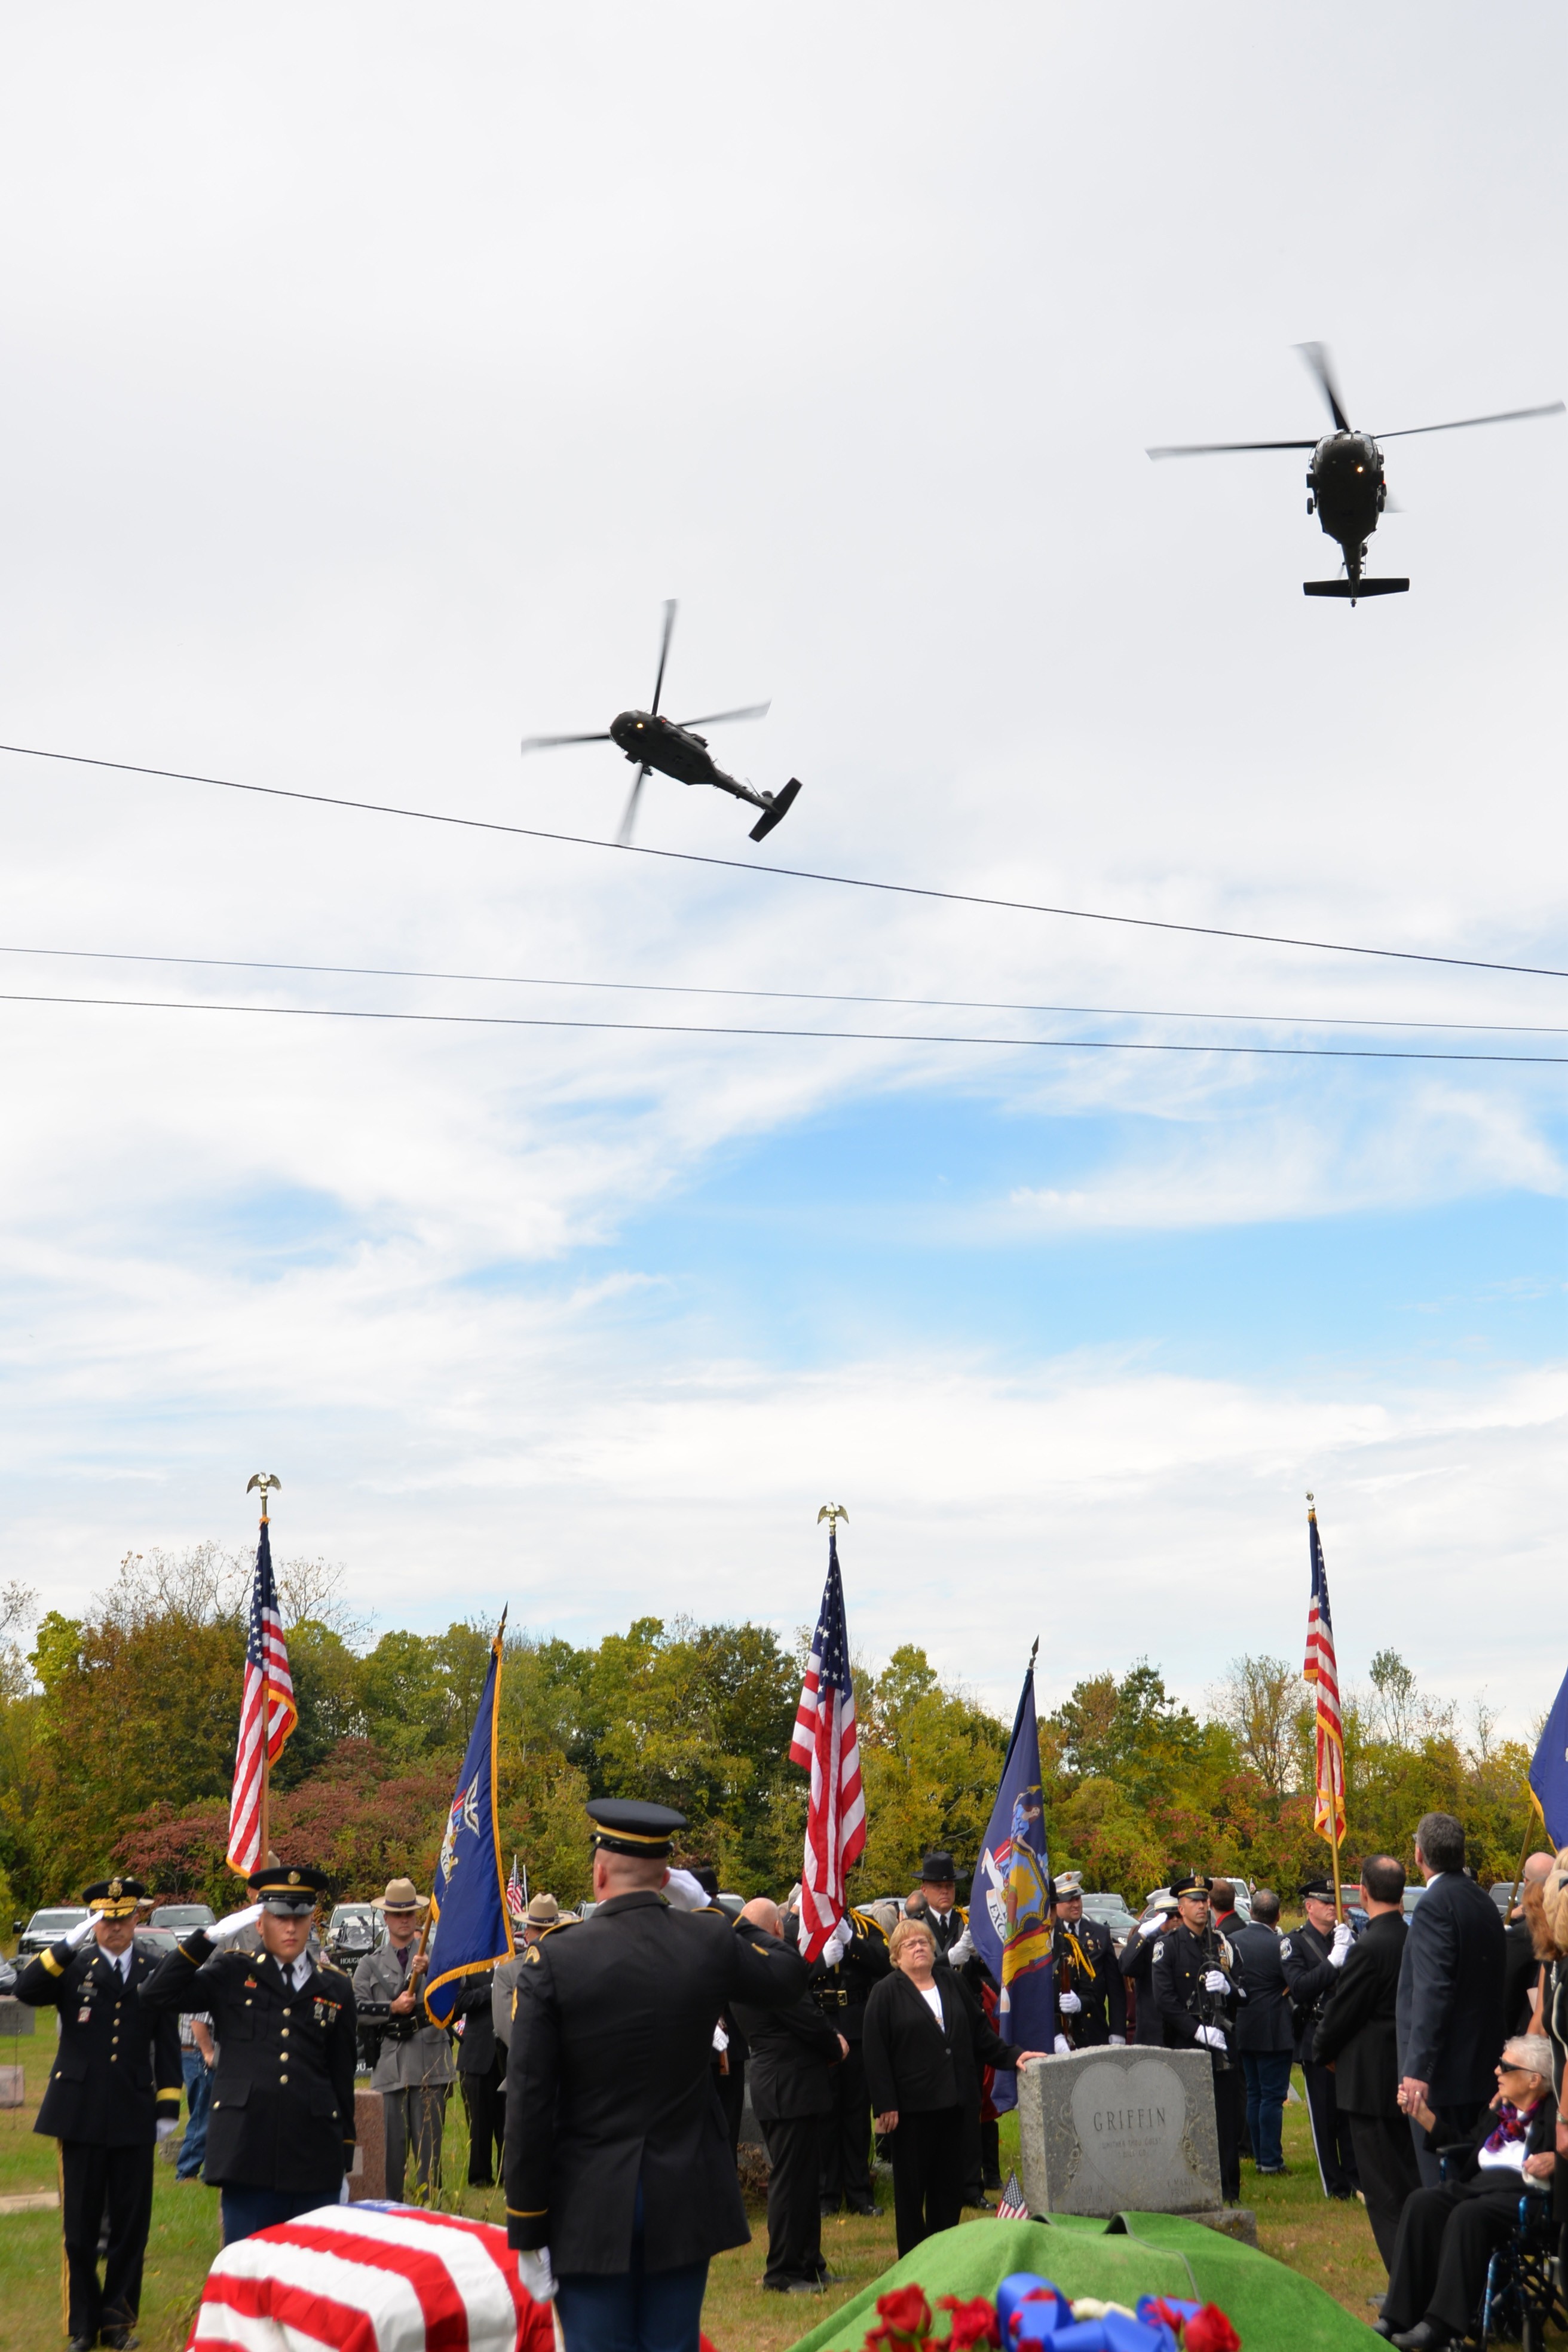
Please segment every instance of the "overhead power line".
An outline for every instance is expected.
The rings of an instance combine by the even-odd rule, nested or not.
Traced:
[[[1368,1046],[1334,1046],[1016,1036],[785,1028],[736,1024],[707,1024],[601,1020],[546,1015],[516,1015],[380,1009],[246,1004],[204,1000],[139,1000],[0,991],[0,1003],[47,1004],[80,1008],[219,1013],[279,1018],[691,1036],[766,1038],[822,1043],[864,1042],[904,1045],[1297,1058],[1346,1058],[1411,1062],[1568,1066],[1568,1055],[1522,1055]]]
[[[1049,1017],[1090,1017],[1228,1022],[1306,1028],[1367,1028],[1450,1034],[1568,1035],[1568,1025],[1425,1020],[1404,1017],[1199,1011],[1184,1008],[1110,1007],[994,1000],[963,1000],[856,992],[755,988],[724,985],[437,971],[420,968],[363,967],[278,960],[34,946],[0,942],[0,955],[185,966],[196,969],[279,972],[316,976],[372,977],[478,985],[712,997],[736,1000],[882,1006],[921,1010],[997,1011]]]
[[[632,843],[610,842],[543,828],[258,783],[46,749],[0,744],[0,753],[205,785],[233,792],[608,851],[612,853],[941,902],[1248,943],[1269,944],[1314,951],[1535,977],[1568,978],[1568,968],[1539,967],[1502,961],[1281,934],[1027,901],[813,869],[802,869]]]

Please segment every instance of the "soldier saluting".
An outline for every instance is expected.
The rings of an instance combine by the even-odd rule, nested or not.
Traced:
[[[356,2012],[353,1988],[346,1974],[311,1958],[308,1948],[318,1897],[328,1883],[321,1870],[271,1863],[248,1875],[256,1904],[190,1936],[165,1958],[142,1991],[144,2007],[174,2016],[184,2010],[209,2012],[217,2049],[204,2175],[220,2189],[225,2245],[337,2200],[355,2143],[353,2093]],[[221,1948],[251,1924],[258,1925],[261,1952]]]
[[[1213,2074],[1222,2198],[1230,2204],[1240,2201],[1240,2127],[1245,2107],[1245,2078],[1230,2043],[1237,2004],[1246,1996],[1239,1987],[1235,1958],[1227,1939],[1214,1927],[1210,1914],[1211,1879],[1194,1873],[1176,1871],[1170,1879],[1170,1893],[1176,1899],[1178,1918],[1154,1943],[1151,1979],[1167,2047],[1205,2047],[1209,2052]]]
[[[134,2347],[144,2256],[151,2219],[153,2144],[177,2126],[182,2079],[176,2018],[145,2015],[137,1994],[155,1967],[133,1944],[136,1913],[145,1889],[132,1877],[112,1877],[84,1889],[89,1916],[58,1942],[31,1960],[17,1978],[16,1996],[31,2006],[54,2005],[59,2011],[59,2049],[34,2129],[61,2141],[63,2229],[68,2284],[68,2324],[71,2352],[84,2352],[100,2341],[112,2347]],[[102,2285],[98,2277],[98,2248],[107,2208],[108,2248]]]

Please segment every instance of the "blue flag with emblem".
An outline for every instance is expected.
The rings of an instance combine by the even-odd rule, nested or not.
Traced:
[[[497,1757],[504,1617],[492,1643],[490,1661],[479,1709],[448,1813],[432,1891],[425,2000],[430,2017],[443,2027],[450,2022],[462,1979],[489,1969],[514,1951],[497,1814]]]
[[[1568,1677],[1564,1678],[1549,1715],[1529,1770],[1529,1783],[1554,1850],[1568,1844]]]
[[[999,1989],[994,2023],[1002,2039],[1026,2049],[1052,2052],[1056,2032],[1051,1882],[1045,1831],[1032,1652],[994,1806],[971,1890],[969,1925],[972,1940]],[[991,2095],[999,2112],[1016,2104],[1016,2076],[998,2072]]]

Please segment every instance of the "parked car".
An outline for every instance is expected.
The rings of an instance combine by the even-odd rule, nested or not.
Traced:
[[[147,1925],[152,1929],[170,1929],[177,1938],[195,1929],[207,1927],[216,1923],[216,1915],[208,1905],[198,1903],[184,1903],[160,1906],[153,1910]]]
[[[1120,1949],[1137,1924],[1120,1894],[1101,1892],[1088,1892],[1082,1897],[1084,1915],[1110,1929],[1114,1945]]]
[[[160,1962],[177,1948],[179,1939],[173,1928],[155,1926],[138,1927],[134,1938],[135,1947],[154,1963]]]
[[[387,1939],[384,1914],[372,1903],[352,1903],[334,1906],[322,1946],[327,1958],[351,1973],[359,1961],[382,1946]]]
[[[16,1970],[9,1960],[0,1955],[0,1995],[6,1994],[13,1990],[17,1980]]]
[[[1405,1887],[1403,1898],[1403,1908],[1407,1920],[1414,1912],[1426,1891],[1425,1885]]]
[[[1499,1881],[1492,1884],[1487,1891],[1506,1921],[1517,1899],[1514,1881]]]
[[[89,1916],[86,1906],[78,1905],[36,1910],[20,1934],[16,1948],[16,1959],[24,1960],[47,1950]]]

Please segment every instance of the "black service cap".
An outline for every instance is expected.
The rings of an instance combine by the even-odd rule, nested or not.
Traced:
[[[1200,1892],[1207,1894],[1212,1892],[1213,1880],[1200,1873],[1179,1869],[1173,1872],[1168,1882],[1170,1893],[1175,1896]]]
[[[1336,1898],[1331,1880],[1326,1877],[1319,1877],[1302,1883],[1299,1891],[1301,1899],[1311,1898],[1332,1904]]]
[[[104,1917],[117,1919],[133,1916],[145,1893],[142,1884],[131,1876],[117,1876],[93,1883],[83,1890],[83,1900],[92,1913]]]
[[[649,1861],[666,1861],[670,1856],[674,1833],[687,1827],[687,1816],[668,1806],[637,1801],[602,1798],[588,1800],[585,1809],[595,1825],[593,1843],[596,1848]]]
[[[264,1866],[250,1874],[247,1883],[252,1894],[267,1911],[284,1916],[311,1912],[329,1883],[326,1872],[305,1865],[287,1865],[275,1863]]]

